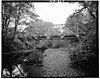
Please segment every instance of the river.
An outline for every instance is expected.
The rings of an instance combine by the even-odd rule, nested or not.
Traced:
[[[72,77],[80,77],[85,75],[85,73],[71,67],[70,64],[71,63],[70,56],[68,48],[62,48],[56,49],[48,48],[50,49],[46,49],[44,52],[43,60],[41,64],[20,64],[18,65],[21,71],[24,75],[24,76],[19,72],[18,68],[14,68],[16,69],[12,72],[14,73],[13,76],[14,77],[26,77],[30,78],[37,77],[67,77],[65,78]]]
[[[27,77],[77,77],[85,75],[84,74],[84,73],[79,71],[75,69],[70,67],[70,65],[71,61],[70,61],[68,49],[65,49],[61,48],[59,49],[48,49],[44,51],[44,55],[42,65],[37,64],[39,65],[37,65],[35,64],[31,66],[29,65],[25,66],[25,70],[26,69],[25,71],[27,72]]]

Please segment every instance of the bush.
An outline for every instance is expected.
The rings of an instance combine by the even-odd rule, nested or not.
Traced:
[[[85,38],[85,40],[81,42],[80,41],[77,45],[76,43],[76,46],[73,46],[73,50],[70,50],[71,55],[70,56],[72,63],[73,61],[72,65],[73,67],[83,71],[85,71],[87,77],[98,77],[98,54],[97,50],[98,52],[97,42],[96,37],[97,39],[96,35],[91,34],[91,35],[88,36],[90,37]]]

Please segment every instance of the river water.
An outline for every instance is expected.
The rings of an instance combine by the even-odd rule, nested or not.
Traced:
[[[29,65],[21,64],[23,65],[19,64],[19,68],[21,69],[22,73],[24,73],[24,76],[22,76],[18,69],[16,68],[15,68],[16,70],[12,71],[16,74],[14,75],[13,76],[13,77],[19,74],[20,74],[19,77],[29,77],[29,78],[32,77],[30,78],[37,77],[67,77],[65,78],[70,77],[84,76],[84,73],[70,67],[70,65],[71,61],[70,61],[68,49],[64,49],[62,48],[60,49],[48,49],[44,51],[44,55],[43,59],[42,64],[35,64]],[[16,72],[18,73],[15,73]]]
[[[72,77],[83,76],[84,74],[84,73],[72,68],[70,68],[70,61],[71,63],[69,56],[68,49],[48,49],[44,51],[45,55],[44,55],[42,64],[41,65],[37,64],[31,65],[33,66],[28,65],[24,67],[25,71],[26,73],[27,71],[27,77]]]

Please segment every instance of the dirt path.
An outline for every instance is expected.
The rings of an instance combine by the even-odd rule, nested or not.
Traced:
[[[81,75],[79,74],[81,73],[76,70],[69,67],[69,63],[71,62],[69,56],[68,50],[66,49],[49,49],[45,50],[44,54],[45,52],[45,57],[43,59],[43,68],[42,66],[43,77],[75,77],[79,75]]]

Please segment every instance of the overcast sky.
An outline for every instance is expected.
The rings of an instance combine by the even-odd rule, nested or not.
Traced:
[[[77,9],[82,8],[80,7],[79,7],[78,3],[73,3],[75,4],[71,3],[69,4],[68,2],[64,3],[45,3],[41,2],[43,3],[34,3],[35,9],[36,7],[36,12],[40,17],[39,18],[44,20],[45,21],[51,22],[55,24],[61,24],[65,23],[67,17],[71,14]]]

